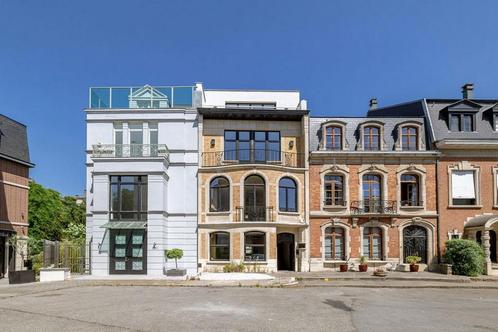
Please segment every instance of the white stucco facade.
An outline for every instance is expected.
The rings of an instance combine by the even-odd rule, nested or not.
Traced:
[[[155,108],[86,108],[87,134],[86,151],[87,179],[86,183],[87,201],[87,243],[90,248],[89,264],[90,274],[97,276],[106,276],[113,273],[110,269],[110,229],[107,225],[111,222],[111,176],[146,176],[147,192],[146,196],[147,206],[145,226],[146,248],[146,274],[152,276],[162,276],[167,269],[175,268],[175,262],[164,258],[164,250],[178,248],[183,249],[184,255],[178,263],[178,269],[186,269],[189,275],[197,275],[197,187],[198,149],[197,112],[194,105],[183,107]],[[137,146],[142,146],[138,154],[123,152],[121,147],[119,155],[117,146]],[[140,137],[140,144],[133,143],[132,133],[133,128],[140,128],[133,137]],[[108,148],[109,153],[96,154],[95,150]],[[149,152],[159,147],[159,151]]]

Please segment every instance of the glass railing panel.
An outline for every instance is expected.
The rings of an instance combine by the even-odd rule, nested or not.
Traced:
[[[112,95],[111,93],[112,101],[112,108],[120,108],[124,109],[129,108],[129,98],[131,90],[130,88],[113,88],[111,89]]]
[[[173,90],[173,94],[172,103],[174,107],[180,107],[191,106],[193,102],[192,98],[193,96],[193,87],[174,87]]]
[[[110,89],[108,88],[91,88],[90,91],[90,107],[93,108],[109,108],[110,106]]]

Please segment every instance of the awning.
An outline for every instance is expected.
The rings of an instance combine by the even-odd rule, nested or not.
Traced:
[[[494,215],[490,214],[492,215],[483,215],[474,217],[465,223],[464,228],[477,227],[484,227],[488,226],[489,228],[488,222],[492,222],[490,223],[492,224],[497,221],[498,221],[498,215]]]
[[[145,229],[146,227],[146,222],[140,221],[121,221],[117,222],[109,222],[101,226],[100,227],[100,228],[113,229]]]

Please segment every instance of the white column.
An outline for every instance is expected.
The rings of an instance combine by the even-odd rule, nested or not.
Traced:
[[[491,255],[490,248],[490,233],[488,229],[487,229],[483,231],[482,241],[486,262],[486,273],[487,275],[491,274],[492,265],[491,262],[490,253]]]

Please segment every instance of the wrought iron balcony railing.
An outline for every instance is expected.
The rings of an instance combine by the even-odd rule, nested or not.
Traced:
[[[302,153],[296,153],[263,149],[242,149],[238,150],[230,150],[214,152],[206,152],[202,153],[202,167],[210,167],[239,164],[264,164],[279,165],[288,167],[299,168],[304,166],[304,159]]]
[[[123,158],[146,157],[163,157],[168,158],[169,152],[166,144],[98,144],[93,146],[92,158]]]
[[[273,207],[261,206],[249,206],[245,207],[239,206],[236,209],[236,221],[266,221],[273,222]]]
[[[350,207],[352,214],[393,214],[397,213],[397,205],[396,201],[392,200],[364,200],[362,201],[352,201]]]

